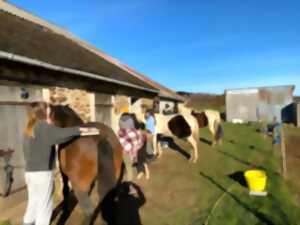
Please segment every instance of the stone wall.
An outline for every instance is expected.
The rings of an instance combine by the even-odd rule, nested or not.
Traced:
[[[90,100],[91,94],[85,91],[76,89],[70,89],[66,88],[54,87],[55,88],[50,88],[50,103],[55,104],[67,105],[67,104],[79,114],[82,119],[86,122],[91,121],[91,111]]]

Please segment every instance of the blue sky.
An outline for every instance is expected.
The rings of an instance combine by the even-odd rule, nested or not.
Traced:
[[[300,96],[300,0],[292,0],[179,0],[82,0],[11,0],[11,2],[72,32],[82,39],[91,43],[107,53],[155,80],[175,90],[199,92],[222,93],[224,89],[274,85],[293,84],[297,85],[296,94]]]

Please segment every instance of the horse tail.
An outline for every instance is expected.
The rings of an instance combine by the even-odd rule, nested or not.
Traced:
[[[122,151],[122,147],[117,137],[111,128],[103,124],[97,123],[97,127],[100,129],[101,137],[98,143],[98,171],[97,175],[98,187],[98,193],[101,200],[110,190],[116,187],[118,183],[122,178],[122,166],[123,160]]]

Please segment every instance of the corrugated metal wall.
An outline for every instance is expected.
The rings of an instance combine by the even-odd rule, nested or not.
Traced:
[[[228,91],[226,95],[226,111],[227,121],[232,121],[235,119],[239,119],[245,122],[252,121],[257,121],[257,114],[258,90],[254,89],[248,89],[250,90],[236,91]]]
[[[263,118],[263,120],[268,121],[272,121],[274,117],[276,117],[278,121],[288,122],[292,120],[293,114],[292,108],[291,108],[293,101],[293,88],[289,87],[276,87],[272,88],[263,88],[259,90],[259,104],[260,114]]]
[[[276,117],[278,122],[292,122],[294,119],[294,113],[292,104],[293,102],[293,92],[294,88],[291,86],[281,86],[277,87],[271,87],[252,89],[245,89],[226,91],[226,107],[227,121],[232,121],[235,119],[239,119],[245,122],[254,121],[265,121],[270,122]]]

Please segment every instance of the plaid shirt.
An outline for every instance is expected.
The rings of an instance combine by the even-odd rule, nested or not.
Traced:
[[[132,128],[130,129],[121,129],[118,131],[118,135],[120,142],[123,147],[123,150],[125,154],[129,154],[129,155],[131,159],[135,159],[137,156],[137,152],[143,147],[145,140],[145,138],[141,131]]]

